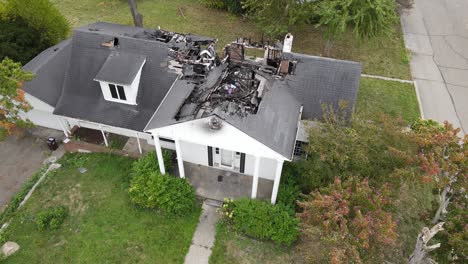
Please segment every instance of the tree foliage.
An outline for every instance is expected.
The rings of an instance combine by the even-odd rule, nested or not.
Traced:
[[[28,121],[21,119],[20,114],[22,112],[26,112],[30,110],[30,106],[25,99],[24,91],[21,89],[24,81],[31,80],[33,76],[30,72],[23,71],[20,63],[16,63],[10,59],[7,58],[0,62],[0,141],[4,140],[11,133],[14,128],[19,127],[25,128],[33,125]]]
[[[389,34],[393,29],[397,21],[396,8],[394,0],[328,0],[320,2],[317,11],[318,16],[320,17],[318,25],[327,27],[327,33],[328,37],[333,38],[343,34],[349,28],[351,27],[356,37],[361,38],[369,38]]]
[[[315,191],[308,195],[304,201],[298,203],[302,211],[299,215],[305,236],[316,234],[308,231],[318,227],[322,229],[322,241],[333,248],[328,260],[333,263],[345,263],[346,258],[351,263],[375,263],[382,262],[385,247],[395,245],[397,237],[396,224],[389,209],[390,203],[389,195],[390,191],[386,185],[379,189],[372,188],[366,179],[362,180],[354,176],[344,181],[337,178],[331,186]]]
[[[438,221],[445,221],[445,230],[440,234],[439,238],[442,242],[442,249],[436,252],[439,258],[451,261],[456,261],[462,263],[466,261],[468,257],[467,250],[468,227],[467,222],[468,221],[466,191],[468,188],[468,176],[467,172],[468,164],[468,137],[466,134],[463,139],[458,136],[460,128],[455,129],[452,125],[447,122],[442,126],[432,121],[420,121],[413,126],[415,142],[418,144],[419,149],[417,156],[416,162],[420,167],[423,173],[422,180],[426,182],[430,182],[434,183],[439,194],[439,201],[435,215],[432,220],[432,224],[440,223]]]
[[[309,130],[308,158],[299,162],[300,172],[299,179],[303,191],[308,192],[320,186],[325,186],[333,181],[336,176],[345,179],[352,176],[367,178],[373,183],[382,183],[392,180],[388,177],[395,169],[406,167],[409,157],[399,154],[415,150],[415,146],[404,132],[404,121],[386,116],[382,116],[380,122],[369,122],[368,120],[354,119],[348,127],[341,114],[326,113],[325,122],[316,127]]]
[[[67,37],[70,29],[69,24],[66,20],[49,0],[7,0],[0,9],[0,29],[2,33],[0,36],[0,59],[7,57],[25,64],[43,50],[56,44]]]
[[[271,37],[276,37],[281,36],[288,32],[291,26],[300,24],[306,21],[306,20],[309,15],[307,7],[308,5],[302,1],[296,0],[242,0],[242,5],[248,16],[254,20],[262,31]]]

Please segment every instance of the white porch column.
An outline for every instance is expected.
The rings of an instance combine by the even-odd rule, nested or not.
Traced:
[[[65,137],[67,137],[68,139],[69,134],[68,136],[68,132],[65,127],[63,123],[62,123],[60,118],[58,117],[56,117],[57,122],[61,125],[60,126],[62,129],[65,135]]]
[[[276,202],[281,177],[283,164],[284,161],[282,160],[277,160],[275,175],[274,183],[272,191],[271,202],[273,204],[277,203]]]
[[[99,127],[101,131],[104,141],[104,142],[107,148],[108,146],[108,142],[103,129],[102,125],[99,125]]]
[[[256,156],[255,157],[254,170],[252,187],[251,198],[253,199],[257,197],[257,193],[259,177],[260,165],[260,157]]]
[[[153,134],[154,138],[155,148],[158,161],[159,168],[162,175],[163,173],[163,176],[166,172],[165,173],[165,168],[162,151],[160,143],[159,136],[158,134]]]
[[[179,170],[179,174],[181,178],[185,178],[185,174],[183,160],[180,144],[180,139],[176,138],[175,139],[175,145],[177,157],[177,159]]]
[[[138,142],[139,153],[142,154],[142,150],[139,137],[138,134],[138,132],[134,133],[136,134],[137,144]]]

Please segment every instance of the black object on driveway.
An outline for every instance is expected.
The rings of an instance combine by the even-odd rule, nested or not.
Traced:
[[[58,148],[58,145],[55,138],[53,137],[49,137],[47,140],[47,144],[50,150],[54,151],[55,150]]]

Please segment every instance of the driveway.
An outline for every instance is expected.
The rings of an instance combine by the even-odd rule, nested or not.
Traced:
[[[48,136],[53,136],[60,140],[64,137],[63,132],[42,128],[35,128],[21,136],[9,136],[4,142],[0,142],[0,212],[2,212],[15,193],[20,190],[23,183],[37,170],[42,166],[44,160],[50,155],[61,156],[62,152],[60,149],[52,153],[48,150],[45,140]]]
[[[462,127],[464,133],[468,133],[468,0],[414,0],[414,7],[402,15],[401,19],[406,46],[411,52],[411,69],[421,103],[423,117],[434,119],[440,122],[448,120],[457,127]]]

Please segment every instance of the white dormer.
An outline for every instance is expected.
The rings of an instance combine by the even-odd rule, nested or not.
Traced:
[[[146,57],[142,55],[118,52],[114,51],[107,58],[94,80],[99,82],[105,100],[115,102],[133,105],[137,105],[136,99],[137,97],[140,84],[141,71],[146,61]]]

